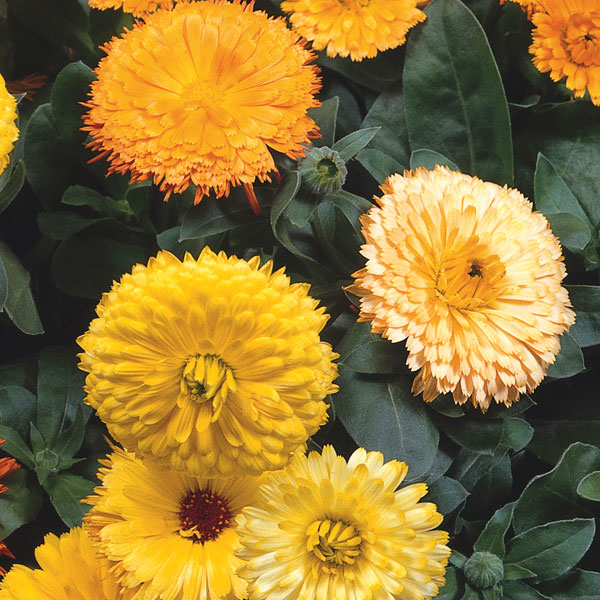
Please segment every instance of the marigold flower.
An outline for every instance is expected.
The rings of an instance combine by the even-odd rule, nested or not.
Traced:
[[[109,173],[131,171],[131,182],[152,178],[168,198],[172,192],[181,193],[191,184],[196,185],[196,203],[213,188],[218,198],[229,193],[231,185],[243,184],[256,213],[259,209],[251,186],[255,179],[271,181],[268,174],[276,169],[270,149],[295,157],[303,156],[308,138],[316,134],[317,127],[306,111],[320,104],[314,97],[320,86],[315,67],[307,64],[316,57],[298,41],[298,35],[287,29],[284,19],[270,18],[262,11],[252,12],[253,4],[215,0],[179,3],[172,11],[158,10],[119,38],[114,38],[103,47],[107,54],[96,69],[97,79],[92,85],[84,129],[92,135],[91,147],[102,152],[111,162]]]
[[[169,252],[161,252],[145,266],[139,264],[105,295],[96,309],[98,316],[78,342],[85,352],[81,356],[80,368],[89,373],[86,379],[87,403],[96,409],[115,438],[142,457],[153,457],[170,463],[173,468],[200,476],[254,474],[283,467],[290,457],[327,420],[324,397],[338,389],[331,381],[338,375],[330,345],[319,341],[319,333],[329,318],[308,294],[309,284],[291,284],[283,269],[273,273],[271,261],[259,268],[259,256],[246,261],[205,248],[197,260],[187,253],[183,263]]]
[[[14,458],[6,457],[2,457],[0,460],[0,479],[5,477],[19,468],[21,467]],[[4,485],[0,483],[0,494],[5,492],[8,488]],[[5,443],[6,440],[0,438],[0,446]]]
[[[121,9],[126,13],[131,13],[135,16],[141,17],[159,8],[166,9],[172,8],[175,0],[88,0],[90,8],[101,10],[114,9],[114,10]]]
[[[132,592],[121,589],[110,569],[109,562],[97,554],[88,535],[84,529],[78,527],[58,537],[53,534],[46,535],[43,544],[36,549],[35,554],[40,569],[31,569],[22,565],[14,565],[0,583],[0,600],[91,600],[131,600]]]
[[[541,9],[540,5],[539,0],[500,0],[500,4],[502,5],[508,2],[511,2],[519,5],[523,11],[526,13],[528,18],[531,19],[533,13]]]
[[[357,449],[347,461],[330,446],[325,446],[322,454],[296,455],[284,470],[274,474],[258,489],[255,505],[244,509],[238,519],[238,530],[243,548],[237,554],[248,562],[238,571],[249,580],[249,597],[258,600],[333,600],[412,600],[433,598],[445,582],[444,575],[450,552],[447,532],[431,531],[443,521],[434,504],[418,502],[428,492],[425,483],[415,484],[396,490],[409,470],[405,463],[393,460],[384,464],[382,453]]]
[[[418,0],[285,0],[281,5],[281,9],[289,13],[291,24],[298,32],[312,43],[314,48],[318,50],[326,49],[328,56],[348,56],[355,61],[372,58],[380,51],[395,48],[405,43],[408,30],[416,24],[425,20],[426,14],[417,8]]]
[[[541,9],[532,16],[534,27],[532,34],[533,42],[529,49],[534,64],[541,73],[549,72],[552,81],[558,81],[566,77],[565,86],[574,92],[576,98],[583,97],[588,90],[593,104],[600,106],[600,6],[597,0],[538,0]]]
[[[246,597],[246,582],[235,573],[243,562],[233,554],[241,546],[235,527],[236,514],[253,501],[256,487],[261,478],[253,477],[205,479],[193,477],[140,460],[130,453],[118,449],[103,462],[106,467],[99,469],[102,486],[95,489],[96,494],[85,499],[94,506],[83,519],[99,548],[113,564],[113,570],[124,587],[134,590],[133,600],[195,600],[240,599]]]
[[[12,559],[15,559],[15,557],[8,547],[4,541],[0,541],[0,556],[6,556]],[[0,568],[0,578],[4,577],[6,574],[6,569],[4,569],[1,565]]]
[[[18,139],[19,131],[15,122],[17,118],[17,103],[15,97],[10,94],[7,89],[4,78],[0,74],[0,173],[2,173],[8,165],[10,161],[10,154],[13,150],[15,141]]]
[[[423,393],[425,401],[430,402],[440,394],[451,392],[457,405],[468,401],[486,411],[492,399],[509,406],[538,385],[560,350],[559,336],[568,330],[574,319],[567,292],[560,284],[566,273],[560,246],[542,213],[532,212],[532,205],[520,192],[437,166],[433,172],[421,168],[390,176],[381,187],[384,194],[361,220],[366,243],[361,252],[368,259],[365,268],[353,274],[357,283],[348,289],[361,297],[360,321],[372,321],[371,329],[396,343],[405,339],[409,354],[407,363],[412,371],[420,370],[412,386],[415,394]]]

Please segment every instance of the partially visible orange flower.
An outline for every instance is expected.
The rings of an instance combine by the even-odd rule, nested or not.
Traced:
[[[196,204],[213,189],[218,197],[227,196],[232,185],[243,184],[255,211],[260,211],[252,190],[254,180],[270,181],[269,173],[276,170],[270,148],[292,157],[303,156],[308,139],[316,134],[317,127],[306,111],[321,104],[313,97],[320,87],[316,67],[308,65],[315,57],[286,26],[284,19],[271,18],[263,11],[253,12],[253,4],[214,0],[178,4],[172,11],[158,10],[121,37],[113,39],[103,47],[107,54],[96,70],[98,78],[92,85],[84,129],[94,138],[90,145],[111,161],[109,172],[131,172],[131,182],[152,178],[168,198],[172,192],[181,193],[191,184],[196,185]]]
[[[4,457],[0,459],[0,480],[6,476],[21,467],[14,458]],[[0,493],[4,493],[8,488],[0,483]],[[0,447],[6,440],[0,438]]]
[[[596,0],[538,0],[541,10],[533,14],[533,42],[529,49],[534,64],[541,73],[549,72],[552,81],[558,81],[566,77],[565,86],[574,92],[576,98],[583,97],[588,90],[593,104],[600,106],[600,3]]]
[[[408,30],[426,18],[425,13],[417,8],[418,0],[285,0],[281,5],[282,9],[289,13],[292,26],[303,36],[313,43],[313,47],[318,50],[326,48],[328,56],[349,56],[354,62],[373,57],[380,51],[395,48],[405,43]]]
[[[560,285],[566,273],[560,246],[543,214],[532,211],[532,205],[520,192],[437,166],[432,172],[421,168],[390,176],[381,187],[384,194],[361,220],[366,241],[360,252],[367,258],[366,267],[355,273],[356,284],[348,289],[361,297],[360,321],[371,321],[371,330],[394,342],[406,340],[409,369],[419,372],[414,381],[413,392],[429,403],[440,394],[452,393],[456,404],[471,403],[485,412],[492,401],[510,406],[522,393],[531,392],[544,378],[548,365],[553,363],[560,349],[560,335],[569,329],[575,318],[566,289]]]
[[[530,20],[533,14],[533,13],[541,9],[540,5],[539,0],[500,0],[500,5],[510,2],[518,4],[527,15]]]
[[[88,0],[91,8],[102,10],[113,9],[121,9],[126,13],[131,13],[135,16],[142,16],[159,8],[169,9],[173,7],[174,0]]]
[[[38,90],[44,86],[48,78],[43,74],[35,73],[26,76],[20,79],[11,81],[6,84],[7,89],[10,93],[15,95],[25,93],[26,100],[33,101],[34,97]]]
[[[4,541],[0,541],[0,556],[6,556],[12,559],[15,559],[15,557],[12,553]],[[0,566],[0,578],[4,577],[5,574],[6,576],[6,569]]]

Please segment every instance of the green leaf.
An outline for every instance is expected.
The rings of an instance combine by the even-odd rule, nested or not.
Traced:
[[[3,484],[7,484],[8,490],[0,495],[0,538],[4,539],[14,531],[23,525],[31,522],[36,518],[42,507],[42,498],[40,489],[33,477],[23,469],[19,469],[3,479]]]
[[[134,214],[127,201],[123,200],[117,201],[110,197],[106,197],[92,189],[81,186],[70,186],[63,195],[62,200],[62,204],[72,206],[86,206],[101,216],[115,219],[116,220],[129,220]]]
[[[14,429],[5,425],[0,425],[0,439],[4,439],[5,441],[0,448],[3,451],[12,456],[24,465],[30,468],[34,467],[34,457],[29,447],[19,433]]]
[[[87,100],[91,84],[95,78],[93,71],[80,61],[66,65],[57,76],[52,88],[51,102],[52,110],[56,125],[62,139],[69,144],[82,146],[86,139],[87,133],[80,130],[83,126],[82,116],[88,110],[80,104]]]
[[[79,476],[67,473],[51,473],[44,482],[44,488],[47,492],[54,507],[61,518],[68,527],[73,527],[81,525],[82,518],[91,507],[80,501],[91,494],[96,484]]]
[[[75,419],[68,428],[64,429],[60,432],[52,449],[59,457],[63,462],[73,457],[76,452],[80,449],[85,435],[85,428],[86,422],[91,413],[88,406],[84,412],[84,406],[78,405]]]
[[[27,178],[35,194],[47,209],[55,207],[59,202],[61,196],[72,180],[72,172],[76,165],[75,161],[71,156],[67,145],[61,138],[52,111],[51,104],[45,104],[38,107],[30,118],[24,133],[24,159],[27,166]]]
[[[547,376],[555,378],[568,378],[584,370],[585,367],[583,354],[578,344],[570,333],[566,332],[560,337],[561,347],[554,363],[548,367]]]
[[[478,552],[490,552],[502,558],[505,556],[505,546],[504,539],[512,520],[515,503],[511,502],[496,511],[484,528],[474,545],[474,550]]]
[[[378,149],[367,149],[361,151],[356,155],[356,159],[373,177],[378,183],[382,183],[391,175],[395,173],[402,173],[406,168],[388,154]]]
[[[588,504],[577,495],[577,487],[582,478],[589,473],[600,470],[600,450],[596,447],[580,443],[574,443],[566,450],[559,462],[551,471],[534,477],[523,490],[515,509],[513,524],[515,531],[519,533],[538,525],[555,520],[583,516],[594,516]]]
[[[583,477],[577,486],[577,494],[583,498],[595,501],[600,501],[600,471],[595,471]]]
[[[315,108],[309,109],[308,114],[315,122],[319,128],[321,136],[313,141],[313,145],[317,147],[326,146],[331,148],[334,144],[337,119],[337,115],[339,107],[339,98],[336,96],[322,102],[321,106]]]
[[[414,170],[419,167],[423,167],[429,170],[433,170],[436,165],[445,166],[454,171],[461,171],[454,162],[441,154],[432,150],[426,149],[419,149],[412,151],[410,159],[410,169]]]
[[[540,590],[553,600],[600,600],[600,573],[577,569],[573,569],[570,573],[550,581],[544,582],[540,585]]]
[[[217,199],[212,196],[204,199],[199,205],[192,207],[185,213],[181,227],[179,241],[213,235],[229,231],[245,225],[249,222],[259,219],[253,212],[243,191],[235,189],[228,198]],[[268,207],[262,204],[263,209]]]
[[[340,365],[339,392],[332,396],[337,415],[355,442],[369,450],[377,450],[383,453],[387,460],[396,459],[406,462],[409,466],[409,480],[415,480],[428,471],[435,459],[439,440],[438,430],[430,419],[425,405],[420,399],[412,397],[410,376],[404,375],[393,377],[370,376],[357,373]]]
[[[21,189],[25,180],[25,165],[23,161],[19,159],[6,184],[0,190],[0,214],[10,205],[12,201],[17,195]],[[10,170],[10,166],[6,168]]]
[[[585,222],[577,216],[570,213],[551,213],[546,216],[552,231],[559,239],[562,246],[575,253],[581,253],[591,240],[591,233],[589,228]]]
[[[463,596],[462,595],[461,600],[482,600],[482,596],[480,595],[479,591],[473,588],[467,583],[465,583],[465,592]]]
[[[78,369],[76,356],[71,348],[52,346],[41,351],[39,362],[36,425],[42,433],[49,447],[53,447],[60,433],[64,431],[73,423],[77,421],[79,412],[83,410],[83,400],[84,396],[83,387],[85,379],[84,373]],[[89,415],[91,408],[85,407],[84,413]]]
[[[310,220],[316,208],[317,203],[313,195],[305,194],[302,189],[301,193],[297,193],[287,207],[285,215],[295,227],[302,228],[306,226]]]
[[[33,420],[36,408],[36,397],[26,389],[18,386],[9,386],[0,387],[0,424],[10,427],[18,432],[22,437],[26,437],[28,433],[28,423]]]
[[[4,311],[6,300],[8,296],[8,279],[6,269],[2,260],[2,258],[0,255],[0,312]]]
[[[569,332],[581,348],[600,344],[600,286],[576,285],[570,285],[566,287],[569,293],[569,297],[576,312],[576,320]]]
[[[317,63],[338,73],[360,85],[376,91],[381,91],[401,79],[402,74],[400,68],[401,62],[396,52],[393,51],[389,53],[380,53],[372,59],[355,62],[350,59],[341,57],[331,58],[328,57],[322,52]]]
[[[528,530],[512,539],[508,544],[505,563],[518,565],[534,572],[538,580],[542,581],[560,576],[577,564],[587,551],[593,539],[595,532],[595,524],[594,519],[574,519],[557,521],[538,526]]]
[[[537,576],[534,572],[521,566],[514,564],[509,564],[505,566],[504,575],[503,581],[511,581],[528,578]]]
[[[369,323],[357,323],[347,330],[346,334],[335,350],[340,354],[340,363],[348,368],[361,373],[392,374],[402,371],[404,367],[405,357],[402,347],[385,340],[379,335],[371,333]]]
[[[442,476],[429,485],[429,490],[425,500],[435,503],[439,512],[445,516],[454,510],[469,496],[469,492],[457,481],[449,477]]]
[[[349,134],[335,143],[332,148],[333,150],[337,151],[342,159],[346,162],[353,158],[359,152],[368,145],[378,132],[381,127],[370,127],[372,128],[361,129]]]
[[[439,594],[435,596],[436,600],[454,600],[460,592],[459,589],[459,581],[455,567],[447,567],[445,575],[446,584],[439,590]]]
[[[412,31],[408,39],[403,79],[406,121],[411,149],[427,148],[439,152],[457,164],[462,171],[499,184],[513,183],[513,162],[510,117],[501,77],[483,29],[469,9],[458,0],[438,0],[424,8],[428,19]]]
[[[75,213],[63,211],[50,211],[46,212],[42,212],[38,214],[38,226],[43,235],[52,240],[58,240],[63,241],[96,223],[102,222],[104,219],[91,219],[87,217],[83,217]]]
[[[508,581],[503,584],[503,598],[513,600],[554,600],[544,595],[534,588],[521,581]]]
[[[30,276],[11,249],[0,239],[0,258],[5,269],[8,286],[4,309],[13,322],[22,332],[32,335],[37,335],[43,333],[43,328],[38,315],[30,286]]]

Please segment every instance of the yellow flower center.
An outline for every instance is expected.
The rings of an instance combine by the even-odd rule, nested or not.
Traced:
[[[212,402],[213,415],[211,421],[213,422],[217,420],[230,391],[237,391],[237,386],[231,368],[216,355],[195,355],[187,358],[180,383],[181,392],[187,393],[192,400],[199,403]]]
[[[180,503],[180,535],[191,539],[194,543],[213,540],[230,524],[232,517],[227,501],[209,489],[190,491]]]
[[[187,112],[191,112],[200,108],[207,110],[220,106],[223,102],[223,91],[213,82],[194,80],[185,86],[181,93],[182,105]]]
[[[505,275],[505,268],[497,255],[486,255],[476,251],[465,255],[460,254],[442,261],[439,267],[436,282],[436,288],[438,297],[454,308],[466,310],[476,310],[486,307],[497,297],[500,290],[500,283]]]
[[[587,14],[575,14],[571,15],[563,32],[562,36],[562,40],[565,50],[570,56],[572,61],[583,66],[600,66],[600,12],[594,12]]]
[[[360,552],[361,537],[354,527],[342,521],[333,521],[329,519],[315,521],[306,529],[307,539],[307,550],[324,563],[322,567],[325,572],[335,572],[335,567],[354,563]]]

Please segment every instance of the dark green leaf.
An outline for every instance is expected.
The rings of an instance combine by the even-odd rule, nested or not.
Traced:
[[[1,256],[0,257],[0,312],[4,311],[6,300],[8,296],[8,279],[6,270]]]
[[[339,110],[339,99],[337,96],[326,100],[319,107],[313,108],[308,111],[308,115],[313,119],[319,128],[321,137],[314,140],[313,144],[317,147],[326,146],[331,148],[334,145],[338,108]]]
[[[571,334],[567,332],[560,337],[561,347],[560,353],[556,357],[554,364],[550,365],[547,371],[548,376],[556,378],[568,378],[584,370],[585,367],[583,354],[579,346]]]
[[[20,159],[12,172],[8,181],[0,191],[0,214],[7,208],[19,192],[21,189],[25,180],[25,163]],[[6,168],[10,170],[10,166]]]
[[[387,460],[396,459],[406,462],[409,466],[408,478],[412,480],[417,479],[431,467],[436,456],[439,438],[438,430],[430,419],[425,404],[411,394],[411,381],[409,376],[387,377],[361,375],[340,365],[339,392],[332,397],[337,415],[355,441],[368,450],[377,450],[382,452]]]
[[[406,119],[411,149],[427,148],[439,152],[457,164],[463,171],[500,184],[513,183],[513,164],[511,130],[508,107],[500,74],[482,27],[468,8],[458,0],[438,0],[424,8],[428,19],[412,32],[407,43],[403,82]]]
[[[72,423],[76,422],[78,414],[83,408],[82,402],[84,397],[83,386],[85,379],[85,375],[77,366],[77,361],[74,351],[70,348],[53,346],[45,348],[40,355],[39,363],[36,425],[43,435],[49,447],[53,447],[60,433],[68,428]],[[85,407],[84,414],[89,415],[90,411],[89,407]]]
[[[30,439],[32,448],[35,456],[34,457],[37,465],[38,463],[38,454],[43,453],[48,449],[48,445],[43,435],[35,425],[32,421],[30,424]]]
[[[600,471],[595,471],[583,477],[577,486],[577,494],[583,498],[595,501],[600,501]]]
[[[285,215],[294,226],[300,228],[305,227],[308,223],[315,210],[317,203],[314,196],[300,192],[294,196],[294,197],[287,207]]]
[[[576,569],[569,573],[556,579],[542,583],[539,589],[546,595],[553,600],[600,600],[600,573]]]
[[[510,600],[551,600],[553,599],[542,594],[537,590],[521,581],[508,581],[503,584],[503,598]]]
[[[91,415],[88,406],[85,411],[83,405],[78,405],[75,419],[68,428],[64,429],[60,432],[52,449],[59,457],[63,462],[68,459],[71,459],[80,448],[85,435],[85,427],[87,419]]]
[[[589,473],[600,469],[600,450],[594,446],[578,443],[574,443],[567,449],[556,466],[551,471],[534,477],[525,488],[518,501],[514,514],[513,525],[516,532],[520,533],[534,526],[559,519],[584,516],[593,516],[588,503],[580,498],[577,494],[577,486],[583,477]]]
[[[480,595],[479,591],[473,588],[467,583],[465,583],[465,592],[463,596],[462,595],[461,600],[482,600],[482,596]]]
[[[4,242],[0,239],[0,258],[5,268],[8,284],[8,289],[4,309],[15,325],[23,332],[32,335],[37,335],[43,333],[43,329],[37,311],[30,286],[30,276],[13,252]]]
[[[75,234],[94,224],[102,221],[102,219],[92,219],[81,216],[75,213],[59,211],[51,211],[47,212],[42,212],[38,214],[38,226],[43,235],[52,240],[65,240],[71,237]]]
[[[357,62],[350,59],[341,57],[331,58],[328,57],[322,52],[317,63],[340,74],[352,81],[376,91],[381,91],[400,79],[402,75],[400,67],[401,63],[398,56],[393,52],[387,53],[379,53],[376,57]]]
[[[357,154],[356,159],[373,177],[380,184],[384,182],[386,178],[395,173],[402,173],[406,168],[388,154],[378,149],[367,149],[361,151]]]
[[[339,153],[341,158],[346,162],[353,158],[359,152],[368,145],[378,132],[381,127],[370,127],[372,128],[361,129],[349,134],[335,143],[332,148]]]
[[[551,213],[546,215],[552,231],[559,239],[562,246],[573,252],[581,252],[588,244],[591,240],[591,233],[589,228],[585,222],[577,216],[570,213]]]
[[[446,583],[440,590],[438,595],[436,596],[436,600],[454,600],[460,592],[459,591],[459,580],[456,571],[454,567],[448,567],[445,574]]]
[[[511,581],[528,578],[537,576],[534,572],[521,566],[514,564],[509,564],[505,566],[504,575],[503,581]]]
[[[87,133],[81,131],[83,124],[82,117],[87,109],[80,104],[86,100],[90,90],[90,85],[95,79],[93,71],[80,61],[67,65],[57,76],[53,86],[51,99],[52,111],[56,125],[61,137],[66,143],[81,146],[86,141]]]
[[[0,495],[0,539],[4,539],[14,531],[23,525],[32,521],[36,518],[42,507],[42,499],[40,489],[33,477],[22,468],[3,479],[3,484],[7,484],[8,490]]]
[[[442,514],[446,516],[455,509],[468,497],[469,493],[459,482],[449,477],[442,476],[433,482],[429,487],[428,495],[426,497],[426,501],[430,501],[436,504],[438,511]]]
[[[569,332],[581,348],[600,344],[600,286],[574,285],[566,286],[569,293],[569,297],[576,312],[576,320]]]
[[[515,503],[512,502],[497,510],[488,522],[474,545],[474,550],[478,552],[491,552],[503,559],[505,552],[505,546],[504,539],[512,520]]]
[[[538,526],[528,530],[512,539],[508,544],[505,563],[518,565],[534,572],[538,580],[542,581],[560,576],[577,564],[587,551],[593,539],[595,532],[595,524],[594,519],[574,519],[557,521]]]
[[[34,464],[34,457],[29,447],[19,433],[14,429],[5,425],[0,425],[0,439],[4,439],[6,441],[0,446],[1,450],[12,456],[25,466],[32,468]]]
[[[81,525],[82,518],[90,508],[90,506],[81,502],[81,500],[91,494],[96,484],[79,476],[67,473],[51,473],[44,482],[44,489],[48,492],[51,501],[54,507],[61,518],[68,527],[73,527]]]
[[[26,437],[28,433],[28,423],[33,420],[36,408],[36,398],[30,391],[18,386],[5,386],[0,388],[0,424],[10,427],[18,432],[22,437]]]
[[[92,189],[81,186],[70,186],[64,193],[62,199],[62,204],[73,206],[85,206],[90,208],[101,216],[115,219],[116,220],[127,220],[133,217],[133,212],[126,200],[117,201],[110,197],[106,197]]]
[[[423,167],[429,170],[433,170],[436,165],[445,166],[454,171],[461,171],[454,162],[441,154],[432,150],[426,149],[417,149],[412,152],[410,158],[410,169],[415,169],[419,167]]]

